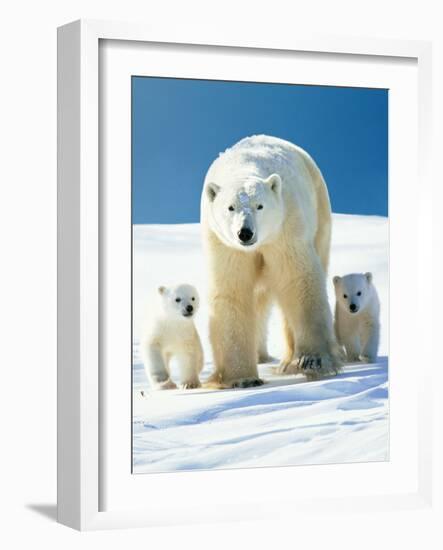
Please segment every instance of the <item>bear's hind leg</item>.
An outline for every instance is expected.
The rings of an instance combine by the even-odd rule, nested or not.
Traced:
[[[268,330],[267,330],[269,319],[271,304],[271,300],[270,293],[265,290],[267,289],[259,289],[255,294],[256,333],[257,351],[258,363],[267,363],[271,362],[275,359],[269,355],[267,345]]]
[[[285,351],[284,352],[278,368],[278,372],[282,374],[286,373],[290,366],[294,358],[295,346],[295,341],[293,332],[285,316],[283,322],[283,327]]]

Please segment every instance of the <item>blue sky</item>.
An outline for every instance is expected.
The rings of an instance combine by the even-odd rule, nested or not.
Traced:
[[[190,223],[199,221],[200,195],[205,174],[213,159],[222,151],[245,136],[264,133],[289,140],[307,150],[320,167],[327,183],[334,212],[388,216],[388,91],[376,89],[270,84],[132,77],[132,197],[133,223]]]

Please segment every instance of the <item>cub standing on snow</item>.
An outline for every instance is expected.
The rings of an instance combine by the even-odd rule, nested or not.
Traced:
[[[333,279],[336,297],[335,322],[335,331],[337,339],[340,345],[344,346],[348,362],[359,361],[366,363],[376,363],[379,341],[379,334],[380,328],[379,319],[380,305],[378,295],[372,281],[372,273],[364,274],[350,274],[342,277],[336,276]]]
[[[203,352],[199,336],[193,321],[193,317],[197,311],[199,303],[199,297],[195,288],[191,285],[183,284],[178,286],[168,288],[161,286],[158,290],[160,297],[158,307],[154,314],[149,320],[142,339],[142,353],[146,374],[154,389],[176,389],[176,384],[171,380],[169,364],[172,358],[176,358],[180,371],[182,389],[190,389],[200,387],[199,374],[203,367]]]

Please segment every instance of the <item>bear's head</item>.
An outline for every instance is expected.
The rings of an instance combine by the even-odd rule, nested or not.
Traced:
[[[197,290],[192,285],[182,284],[181,285],[169,287],[161,286],[157,289],[160,295],[162,309],[167,316],[170,317],[191,319],[197,312],[199,305],[199,296]]]
[[[218,182],[208,181],[205,185],[204,193],[209,212],[209,222],[211,228],[225,245],[238,249],[250,251],[256,249],[279,232],[284,219],[284,209],[281,190],[282,185],[280,175],[273,174],[265,179],[254,177],[238,182]]]
[[[338,305],[351,314],[356,314],[365,308],[371,297],[372,274],[368,272],[364,274],[350,274],[342,277],[338,276],[333,277],[336,298]]]

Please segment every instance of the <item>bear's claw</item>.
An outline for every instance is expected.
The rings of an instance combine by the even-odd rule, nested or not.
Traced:
[[[242,378],[244,379],[239,379],[232,382],[231,387],[234,388],[247,388],[260,386],[264,384],[263,380],[259,378]]]
[[[322,366],[322,361],[320,357],[303,356],[303,357],[299,359],[298,363],[300,368],[303,370],[321,370]]]
[[[314,379],[337,374],[339,370],[339,364],[331,357],[325,356],[325,357],[313,355],[304,355],[300,357],[295,362],[299,371],[303,373],[308,379]]]
[[[339,363],[332,357],[307,354],[308,355],[302,355],[289,363],[285,362],[281,364],[278,370],[279,374],[297,374],[301,373],[311,380],[325,376],[337,374],[340,368]]]
[[[181,385],[181,389],[185,389],[183,390],[190,389],[196,389],[201,387],[201,385],[199,381],[197,380],[198,381],[193,381],[185,382]]]

